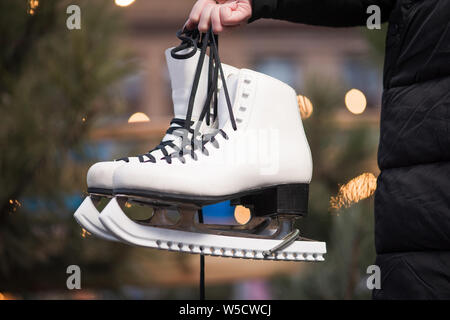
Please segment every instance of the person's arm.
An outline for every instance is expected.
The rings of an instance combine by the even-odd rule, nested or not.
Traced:
[[[252,0],[252,15],[249,22],[262,18],[268,18],[288,21],[312,25],[336,27],[343,27],[365,25],[368,17],[367,8],[371,5],[376,5],[380,7],[381,11],[381,21],[384,22],[388,20],[390,13],[394,6],[396,0]]]

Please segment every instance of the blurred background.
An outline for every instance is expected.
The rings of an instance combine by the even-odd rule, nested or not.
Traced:
[[[0,299],[198,299],[199,256],[138,248],[99,240],[78,226],[72,215],[85,196],[87,168],[94,162],[147,152],[160,141],[172,117],[171,89],[164,54],[165,49],[180,44],[174,33],[184,25],[194,0],[100,0],[92,1],[38,0],[1,0],[0,8]],[[299,223],[303,236],[327,242],[326,262],[316,264],[244,260],[206,257],[207,299],[365,299],[371,296],[366,284],[368,266],[374,263],[373,198],[378,170],[376,162],[382,83],[381,78],[385,31],[360,28],[331,29],[269,20],[261,20],[220,36],[220,54],[222,62],[241,68],[250,68],[270,75],[290,84],[298,93],[299,106],[313,155],[314,172],[310,190],[310,215]],[[67,267],[73,264],[80,266],[82,273],[81,290],[66,289]],[[67,6],[76,3],[81,9],[81,30],[69,30],[66,26]],[[248,210],[238,207],[216,213],[229,222],[242,222],[248,219]],[[214,218],[214,210],[210,210],[208,218]]]

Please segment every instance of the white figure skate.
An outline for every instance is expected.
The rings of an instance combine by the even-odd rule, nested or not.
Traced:
[[[100,220],[111,233],[125,242],[145,247],[239,258],[305,261],[323,261],[326,250],[325,243],[300,238],[298,230],[293,227],[295,219],[307,214],[308,188],[312,173],[312,162],[310,150],[303,128],[297,104],[296,94],[292,88],[278,80],[254,71],[242,69],[224,81],[224,73],[220,72],[224,87],[219,96],[219,129],[216,134],[207,136],[200,142],[194,141],[183,148],[183,152],[177,152],[154,164],[136,163],[123,165],[114,172],[114,197],[101,213]],[[202,206],[232,199],[232,204],[241,204],[251,209],[252,215],[250,222],[242,226],[208,225],[197,222],[195,216]],[[180,213],[179,221],[171,225],[163,225],[139,223],[128,218],[121,208],[126,201],[159,207],[158,216],[167,208],[177,208]],[[221,67],[214,38],[210,35],[216,65]]]
[[[197,47],[196,39],[183,37],[182,33],[177,35],[184,41],[180,46],[166,50],[165,54],[171,81],[174,110],[174,117],[160,144],[146,154],[135,157],[124,158],[113,161],[105,161],[94,164],[89,170],[87,175],[88,195],[74,214],[76,221],[85,229],[92,234],[104,239],[119,241],[116,237],[106,230],[98,218],[99,212],[96,206],[103,198],[112,198],[113,180],[113,173],[117,168],[126,163],[154,163],[174,152],[181,152],[183,141],[187,141],[186,137],[192,136],[193,130],[184,128],[197,127],[200,133],[207,133],[212,129],[217,127],[217,121],[214,121],[217,113],[217,97],[207,97],[211,83],[207,77],[211,77],[214,70],[210,70],[212,59],[208,62]],[[224,65],[227,74],[237,73],[237,69],[230,66]],[[160,224],[165,221],[161,215]],[[206,118],[205,124],[199,120]],[[206,103],[211,107],[206,110]],[[207,112],[202,113],[204,107]],[[185,125],[188,120],[189,125]],[[209,98],[208,103],[205,102]]]

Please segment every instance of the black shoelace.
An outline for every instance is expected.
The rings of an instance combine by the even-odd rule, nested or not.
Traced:
[[[195,73],[185,119],[174,118],[165,134],[179,135],[182,140],[180,148],[171,140],[162,141],[160,144],[145,154],[137,156],[140,162],[150,162],[155,163],[156,159],[151,153],[157,150],[161,151],[166,162],[171,163],[173,157],[179,158],[183,163],[185,162],[184,155],[189,152],[191,157],[196,160],[195,150],[200,148],[204,154],[209,155],[205,146],[209,141],[218,148],[218,144],[214,137],[218,133],[201,135],[197,130],[204,119],[209,127],[211,119],[215,122],[218,111],[218,81],[220,75],[229,113],[231,123],[234,130],[237,129],[225,77],[218,52],[218,38],[210,28],[208,32],[200,35],[199,30],[188,30],[184,29],[177,32],[177,37],[181,40],[181,44],[171,50],[171,56],[175,59],[188,59],[194,56],[200,47],[200,54]],[[201,112],[196,128],[192,127],[194,123],[192,117],[196,95],[204,62],[209,47],[208,89],[207,96]],[[222,129],[217,131],[226,139],[229,138]],[[115,160],[129,162],[129,156]],[[169,153],[165,147],[171,147],[175,152]],[[211,116],[211,104],[213,107],[213,113]]]
[[[190,126],[195,99],[204,61],[208,47],[209,49],[208,90],[206,99],[199,118],[199,124],[205,119],[208,126],[210,120],[215,121],[218,113],[218,86],[219,74],[221,79],[230,119],[233,129],[237,129],[225,77],[218,52],[218,37],[213,32],[211,27],[208,32],[200,36],[197,30],[190,31],[188,30],[183,30],[176,34],[182,40],[182,44],[178,47],[173,49],[171,53],[172,57],[180,59],[193,56],[192,51],[195,53],[200,46],[201,48],[200,55],[194,79],[188,106],[185,125],[185,129],[192,130]],[[166,162],[171,163],[173,157],[180,159],[183,163],[185,162],[184,155],[189,153],[194,160],[198,160],[194,150],[200,149],[204,154],[209,155],[205,145],[210,142],[216,147],[218,147],[218,143],[214,136],[218,133],[228,140],[227,134],[220,128],[215,134],[199,134],[196,127],[190,141],[182,145],[182,150],[165,157]],[[180,56],[179,52],[190,47],[193,50]],[[213,107],[213,115],[211,118],[211,104]]]
[[[161,150],[164,156],[165,157],[169,156],[169,152],[166,149],[166,147],[170,147],[177,152],[180,152],[182,149],[175,144],[172,140],[165,140],[167,141],[162,141],[156,147],[144,154],[137,156],[140,162],[150,162],[155,163],[156,159],[151,153],[157,150]],[[182,128],[184,129],[186,120],[185,119],[173,118],[170,123],[169,127],[166,131],[165,135],[171,134],[174,135],[178,135],[176,131]],[[126,157],[115,160],[118,161],[123,161],[128,162],[130,161],[129,157]],[[195,132],[192,128],[187,131],[192,134]],[[180,136],[184,139],[185,138],[181,132]],[[146,156],[149,159],[145,159]],[[171,126],[176,125],[178,126]]]

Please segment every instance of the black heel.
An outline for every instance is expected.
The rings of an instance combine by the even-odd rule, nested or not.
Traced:
[[[242,205],[251,209],[253,216],[265,216],[277,214],[295,215],[306,216],[308,209],[309,184],[285,184],[263,189],[256,193],[231,200],[231,205]]]

